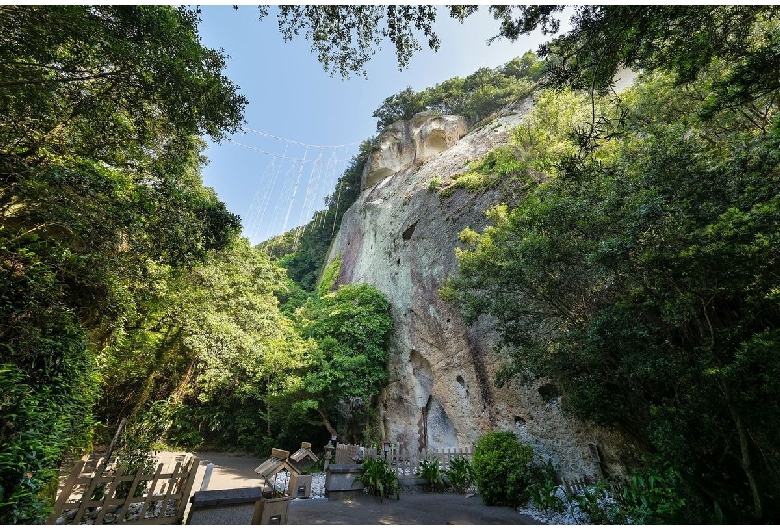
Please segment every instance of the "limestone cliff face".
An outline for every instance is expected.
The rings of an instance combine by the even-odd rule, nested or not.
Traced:
[[[427,187],[435,176],[446,182],[451,175],[464,172],[469,164],[508,139],[508,131],[520,124],[533,102],[529,100],[516,108],[512,113],[463,137],[465,125],[459,117],[417,116],[410,121],[393,124],[380,138],[381,149],[374,154],[365,171],[361,196],[344,215],[340,230],[329,253],[329,261],[341,255],[341,268],[338,284],[367,282],[387,294],[395,324],[390,343],[390,380],[380,397],[381,419],[385,438],[418,449],[420,424],[424,425],[423,441],[430,449],[471,445],[480,434],[496,429],[511,430],[555,463],[564,476],[596,476],[599,471],[590,454],[588,443],[597,443],[604,464],[619,472],[616,454],[620,441],[611,433],[589,427],[562,414],[553,384],[543,380],[522,387],[517,381],[499,389],[492,384],[501,360],[494,351],[495,336],[488,321],[468,327],[453,306],[441,300],[437,292],[446,278],[458,270],[454,250],[459,244],[458,233],[467,226],[480,230],[485,226],[484,211],[501,199],[495,191],[473,194],[461,189],[445,200]]]
[[[465,118],[458,116],[444,116],[421,113],[407,121],[403,120],[394,123],[385,129],[378,138],[379,149],[373,153],[365,168],[361,183],[363,190],[372,187],[387,177],[405,169],[414,164],[418,164],[445,150],[466,134],[467,127]]]

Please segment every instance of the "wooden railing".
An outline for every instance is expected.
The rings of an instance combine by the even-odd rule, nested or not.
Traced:
[[[182,522],[200,460],[191,456],[184,462],[177,462],[173,471],[163,472],[165,464],[160,462],[153,474],[144,473],[126,474],[123,465],[111,470],[104,458],[99,460],[94,470],[85,469],[86,461],[78,461],[65,483],[47,524],[178,524]]]

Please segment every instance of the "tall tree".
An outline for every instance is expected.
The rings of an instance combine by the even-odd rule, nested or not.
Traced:
[[[373,401],[387,380],[387,359],[386,342],[393,325],[386,296],[367,284],[355,285],[348,284],[326,294],[317,302],[311,303],[297,312],[304,336],[316,340],[318,346],[306,375],[296,405],[299,409],[313,412],[333,435],[337,432],[331,421],[335,418],[341,425],[342,434],[356,442],[360,440],[372,419],[370,413]]]
[[[66,448],[88,443],[92,401],[96,398],[93,357],[116,328],[136,319],[151,286],[146,283],[146,271],[157,266],[192,266],[211,249],[225,246],[240,228],[238,217],[228,212],[212,191],[204,188],[199,177],[201,133],[218,138],[239,126],[246,101],[223,75],[224,54],[202,47],[197,36],[197,16],[192,10],[158,6],[0,6],[0,265],[0,361],[10,386],[3,385],[2,480],[0,487],[0,519],[4,522],[36,522],[46,515],[46,489]],[[52,424],[42,411],[59,411]],[[34,439],[37,449],[24,445]]]
[[[771,108],[766,123],[747,105],[738,112],[722,112],[705,122],[692,111],[727,72],[708,72],[709,78],[681,92],[671,76],[654,76],[622,96],[622,122],[606,122],[597,146],[583,155],[571,136],[568,155],[559,156],[554,179],[523,175],[527,192],[512,209],[499,206],[489,213],[493,225],[480,234],[463,232],[467,248],[458,253],[460,272],[445,291],[472,319],[481,314],[493,315],[509,359],[503,377],[548,375],[560,385],[568,409],[600,424],[622,428],[641,448],[682,474],[690,490],[677,492],[687,500],[689,521],[704,521],[715,505],[734,521],[777,521],[775,476],[780,465],[776,442],[780,432],[770,419],[780,412],[775,374],[780,370],[779,344],[780,308],[777,303],[780,207],[778,188],[777,109],[770,94],[759,102]]]

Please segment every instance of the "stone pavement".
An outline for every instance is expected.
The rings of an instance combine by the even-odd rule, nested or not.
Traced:
[[[379,497],[357,494],[344,500],[308,499],[291,500],[288,515],[288,524],[305,525],[338,524],[343,525],[420,524],[541,524],[534,519],[508,507],[486,507],[480,498],[451,493],[419,493],[415,494],[401,494],[400,501],[393,498],[380,502]],[[213,462],[215,466],[208,487],[208,491],[261,486],[261,480],[254,470],[264,459],[236,453],[196,452],[202,463],[195,480],[193,492],[200,490],[206,462]],[[190,525],[237,525],[250,524],[254,510],[254,504],[240,504],[194,510],[189,520]],[[157,454],[162,459],[174,458],[178,453]]]
[[[380,502],[378,497],[359,494],[351,499],[331,501],[325,499],[297,500],[290,501],[288,523],[294,525],[336,525],[453,524],[502,525],[541,524],[534,519],[508,507],[486,507],[479,497],[467,498],[463,495],[450,493],[426,493],[413,495],[402,495],[399,500],[392,498]],[[189,521],[190,525],[231,525],[250,524],[254,509],[252,504],[202,509],[195,511]]]

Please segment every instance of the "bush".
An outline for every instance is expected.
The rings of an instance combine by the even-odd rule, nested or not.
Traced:
[[[545,466],[532,466],[533,482],[528,486],[527,490],[536,508],[545,511],[549,510],[558,513],[563,513],[565,505],[564,499],[558,495],[558,486],[555,479],[556,475],[555,469],[550,459]]]
[[[679,473],[671,469],[659,470],[652,470],[646,469],[633,474],[624,485],[616,493],[615,497],[620,508],[612,517],[611,524],[684,524],[685,495],[681,495],[681,479]]]
[[[425,460],[420,461],[420,465],[419,476],[428,480],[429,484],[430,490],[434,491],[438,488],[443,489],[444,485],[441,469],[438,459],[434,459],[433,461]]]
[[[362,482],[367,494],[380,495],[380,501],[394,493],[398,500],[399,496],[400,484],[395,470],[391,469],[387,463],[381,459],[368,459],[363,462],[363,473],[354,480]]]
[[[527,488],[533,481],[536,470],[532,462],[534,454],[532,447],[518,442],[514,434],[510,430],[485,434],[476,441],[473,465],[477,489],[486,505],[517,506],[528,499]]]
[[[470,461],[465,457],[458,455],[450,461],[446,475],[454,490],[459,493],[463,493],[471,486],[474,481],[474,472]]]

